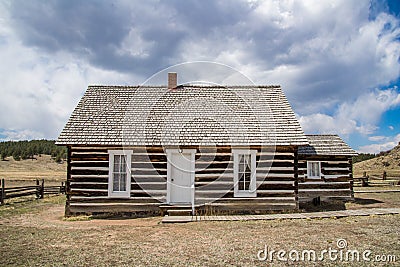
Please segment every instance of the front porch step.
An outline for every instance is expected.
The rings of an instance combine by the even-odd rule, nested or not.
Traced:
[[[191,216],[192,214],[192,210],[190,209],[168,209],[167,212],[168,215],[171,216]]]
[[[192,214],[192,205],[184,203],[180,204],[163,204],[159,206],[159,208],[161,211],[162,216],[166,215],[173,216],[191,216]],[[203,205],[195,205],[195,209],[197,209]]]

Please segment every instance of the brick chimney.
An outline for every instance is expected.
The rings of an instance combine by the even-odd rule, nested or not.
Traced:
[[[173,72],[174,73],[168,73],[168,89],[175,89],[177,86],[177,73]]]

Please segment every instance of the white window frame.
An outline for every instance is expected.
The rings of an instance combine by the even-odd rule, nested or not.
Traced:
[[[257,196],[256,185],[256,154],[257,150],[241,149],[234,149],[232,150],[234,162],[234,197],[255,197]],[[249,190],[239,190],[239,155],[243,155],[242,154],[246,155],[250,155],[251,161],[251,174]]]
[[[131,150],[110,150],[108,151],[109,155],[109,168],[108,189],[108,197],[125,198],[130,198],[131,186],[131,157],[133,153],[133,151]],[[127,178],[126,185],[126,191],[113,191],[113,176],[114,160],[114,156],[117,156],[115,155],[126,156],[126,180]]]
[[[307,178],[310,179],[321,179],[322,175],[321,170],[321,162],[319,161],[307,161]],[[317,163],[319,167],[318,169],[319,171],[319,176],[311,176],[311,166],[312,164],[316,164]]]

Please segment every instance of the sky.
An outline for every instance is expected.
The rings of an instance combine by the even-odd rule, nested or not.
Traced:
[[[400,142],[400,0],[334,0],[207,1],[182,1],[176,0],[154,1],[113,1],[69,0],[49,1],[0,0],[0,131],[0,140],[56,139],[89,84],[140,85],[156,72],[179,63],[195,61],[210,61],[228,65],[244,74],[256,84],[281,84],[306,134],[338,134],[358,152],[376,153],[390,149]]]

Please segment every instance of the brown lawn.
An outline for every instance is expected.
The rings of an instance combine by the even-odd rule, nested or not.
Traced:
[[[33,160],[31,159],[16,161],[11,157],[7,158],[7,160],[3,161],[0,160],[0,178],[4,178],[7,182],[11,183],[20,182],[26,182],[31,181],[37,179],[45,179],[45,181],[66,181],[66,163],[61,164],[57,163],[48,155],[41,155],[40,157],[38,156]]]
[[[337,249],[336,242],[340,237],[347,241],[348,249],[363,251],[368,249],[372,251],[371,255],[384,254],[395,255],[400,261],[400,215],[394,215],[305,220],[290,220],[231,222],[206,222],[179,224],[160,224],[161,217],[118,220],[93,219],[89,221],[87,217],[76,217],[70,221],[62,220],[64,196],[41,200],[7,205],[0,207],[0,231],[1,249],[0,266],[12,265],[17,266],[269,266],[270,262],[257,260],[257,252],[267,246],[276,250],[283,249],[287,251],[311,249],[319,252],[328,248]],[[399,207],[399,193],[385,193],[383,194],[356,194],[356,202],[347,204],[348,208],[360,208],[391,206]],[[321,262],[291,262],[295,265],[335,266],[342,265],[372,266],[378,263],[362,262],[343,263],[328,260]],[[287,266],[288,264],[275,260],[272,266]]]

